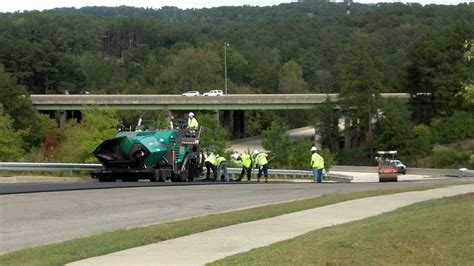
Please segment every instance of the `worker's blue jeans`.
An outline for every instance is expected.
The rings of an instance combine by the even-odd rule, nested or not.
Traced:
[[[313,180],[318,183],[322,183],[321,182],[323,171],[323,169],[312,168],[314,169],[312,169],[313,173]]]
[[[257,176],[258,177],[260,178],[262,176],[262,172],[264,176],[267,177],[268,177],[268,164],[264,164],[266,165],[259,166],[258,170],[259,169]]]
[[[262,172],[265,178],[265,183],[269,182],[268,181],[268,164],[266,164],[264,165],[259,166],[259,171],[257,175],[257,182],[260,182],[260,177],[262,176]]]
[[[223,181],[229,182],[229,178],[227,168],[227,162],[223,161],[225,162],[221,162],[217,170],[217,180],[215,181]],[[225,178],[222,180],[222,175]]]

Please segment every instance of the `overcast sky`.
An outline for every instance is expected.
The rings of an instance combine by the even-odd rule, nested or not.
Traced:
[[[266,6],[277,5],[281,3],[298,2],[293,0],[228,0],[156,0],[152,1],[148,0],[0,0],[0,12],[11,12],[29,10],[39,10],[50,9],[58,7],[74,7],[78,8],[86,6],[118,6],[122,5],[140,7],[149,7],[157,9],[163,6],[175,6],[182,9],[195,8],[208,8],[222,6],[240,6],[244,5],[259,6]],[[472,0],[406,0],[397,2],[417,2],[421,4],[427,4],[431,3],[440,4],[454,4],[454,5],[465,2],[472,2]],[[365,3],[388,2],[395,2],[392,0],[354,0],[354,2]]]

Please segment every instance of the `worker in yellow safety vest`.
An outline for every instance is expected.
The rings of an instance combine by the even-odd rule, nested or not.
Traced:
[[[311,165],[313,173],[313,180],[318,183],[321,183],[322,176],[323,174],[324,164],[324,160],[322,156],[317,153],[317,148],[314,146],[312,146],[311,149],[312,154],[311,161]]]
[[[215,181],[222,181],[229,182],[229,177],[227,169],[227,161],[225,157],[218,155],[217,156],[216,160],[217,166],[217,180]],[[223,180],[222,178],[223,176]]]
[[[199,128],[199,124],[193,112],[190,112],[188,115],[188,128],[192,130],[197,130]]]
[[[205,160],[206,173],[206,179],[210,179],[210,171],[212,168],[213,176],[213,180],[217,180],[217,155],[212,152],[207,157]]]
[[[245,173],[249,182],[250,181],[251,181],[252,160],[251,155],[247,154],[238,154],[238,155],[236,158],[237,161],[239,161],[242,167],[242,170],[240,175],[237,181],[241,181]]]
[[[259,152],[258,150],[254,150],[252,154],[254,164],[259,170],[258,174],[257,175],[257,182],[260,182],[260,177],[262,176],[262,172],[265,178],[265,183],[269,182],[268,181],[268,161],[267,159],[268,155],[267,153]]]

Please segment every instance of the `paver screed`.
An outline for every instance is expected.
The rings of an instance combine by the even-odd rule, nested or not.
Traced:
[[[202,265],[232,255],[248,251],[254,248],[266,246],[279,241],[290,239],[314,230],[361,219],[391,211],[418,202],[474,192],[474,184],[419,191],[408,192],[358,199],[261,220],[229,226],[157,243],[78,261],[68,265]]]

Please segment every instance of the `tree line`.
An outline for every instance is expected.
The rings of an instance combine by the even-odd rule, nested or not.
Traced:
[[[456,6],[407,4],[396,3],[371,5],[353,4],[348,15],[347,4],[319,1],[302,1],[270,7],[228,7],[183,10],[173,7],[154,9],[115,7],[63,8],[40,12],[36,11],[0,14],[0,45],[1,123],[6,132],[13,132],[6,139],[18,148],[5,150],[18,155],[5,158],[22,158],[49,142],[61,146],[67,137],[60,134],[48,117],[36,113],[28,98],[29,94],[69,93],[142,94],[180,93],[190,90],[205,91],[224,87],[224,43],[231,44],[226,49],[229,93],[341,93],[342,101],[335,103],[328,103],[317,110],[301,112],[246,112],[248,135],[258,134],[280,127],[292,127],[315,124],[322,138],[323,146],[336,156],[337,162],[369,161],[376,149],[399,149],[406,158],[413,159],[433,153],[433,144],[473,137],[467,133],[472,125],[472,81],[474,77],[472,54],[474,35],[474,4],[461,4]],[[409,92],[412,96],[409,103],[385,102],[378,96],[384,92]],[[132,124],[130,115],[120,114],[112,119]],[[337,125],[343,116],[347,126],[342,133]],[[446,122],[456,133],[442,132]],[[278,158],[274,162],[283,165],[289,161]],[[346,146],[341,147],[341,139],[345,140]],[[463,162],[470,161],[462,154]]]

